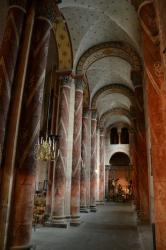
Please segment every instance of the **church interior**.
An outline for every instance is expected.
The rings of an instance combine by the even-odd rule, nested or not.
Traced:
[[[166,151],[165,147],[166,131],[166,74],[166,0],[0,0],[0,7],[0,250],[91,250],[166,250]]]

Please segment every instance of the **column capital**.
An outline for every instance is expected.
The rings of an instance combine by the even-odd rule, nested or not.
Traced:
[[[89,108],[83,108],[83,118],[88,118],[89,116],[90,111]]]
[[[97,109],[91,109],[91,117],[93,120],[97,120]]]
[[[62,75],[64,76],[60,76],[59,78],[61,82],[61,86],[69,86],[70,87],[71,86],[72,78],[71,79],[70,75]]]
[[[37,0],[36,3],[36,9],[37,17],[43,19],[47,19],[49,22],[54,23],[57,21],[58,17],[60,17],[61,16],[55,0]]]

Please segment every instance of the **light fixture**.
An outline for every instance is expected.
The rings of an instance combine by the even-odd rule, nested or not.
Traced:
[[[59,154],[59,149],[57,155],[56,154],[56,144],[59,138],[59,136],[57,135],[49,135],[51,136],[46,136],[46,138],[42,137],[39,138],[35,150],[35,156],[37,160],[48,161],[55,161],[57,157]]]
[[[49,82],[47,83],[49,87],[49,95],[47,111],[47,117],[46,122],[47,120],[46,127],[46,132],[45,136],[41,136],[39,137],[38,142],[35,148],[35,157],[37,160],[48,161],[55,161],[56,159],[59,155],[59,149],[57,153],[57,149],[56,144],[59,139],[59,135],[49,134],[50,129],[49,128],[50,115],[51,105],[51,89],[53,85],[53,62],[52,65],[50,80],[50,84]]]

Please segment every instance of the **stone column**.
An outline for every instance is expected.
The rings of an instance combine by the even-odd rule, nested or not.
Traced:
[[[49,163],[48,172],[48,184],[46,198],[46,209],[45,213],[48,217],[49,218],[52,214],[52,191],[53,185],[54,165],[55,164],[54,161],[52,161]]]
[[[53,207],[52,224],[56,227],[65,227],[65,229],[68,225],[67,224],[65,212],[65,194],[66,182],[66,178],[65,174],[67,166],[67,146],[68,140],[69,118],[69,108],[70,96],[71,80],[68,76],[64,76],[61,81],[60,92],[59,116],[59,125],[58,129],[59,141],[59,154],[55,167],[54,191],[54,203]]]
[[[88,142],[89,138],[88,129],[88,121],[89,113],[88,109],[84,109],[83,111],[82,124],[82,161],[81,172],[80,189],[80,212],[84,212],[86,213],[88,212],[87,207],[87,172],[87,165],[86,167],[87,162],[88,152],[87,153],[88,147]]]
[[[104,129],[102,128],[100,128],[100,161],[99,178],[99,198],[100,204],[103,204],[104,202],[104,198],[105,191],[104,189],[105,185],[104,181],[105,183],[104,175],[105,177],[105,159],[104,161],[105,157],[105,144]]]
[[[146,139],[145,121],[144,106],[143,92],[142,81],[142,72],[138,71],[133,71],[131,75],[131,78],[133,82],[133,84],[135,88],[135,94],[137,107],[136,108],[136,132],[135,136],[136,150],[136,168],[138,181],[139,199],[139,214],[138,214],[141,221],[148,221],[149,219],[149,190],[148,173],[148,169]]]
[[[17,72],[14,85],[14,88],[12,92],[12,98],[10,106],[7,131],[6,134],[6,140],[4,150],[4,155],[2,165],[2,178],[0,188],[0,240],[1,244],[0,249],[5,249],[7,241],[7,237],[8,233],[9,218],[11,207],[12,193],[13,187],[14,171],[16,152],[16,147],[19,127],[19,123],[21,111],[21,107],[23,98],[23,91],[25,83],[25,78],[27,70],[27,64],[29,56],[30,47],[34,20],[35,13],[33,5],[28,11],[27,17],[24,29],[22,42],[19,55],[17,67]]]
[[[15,174],[15,186],[13,192],[13,207],[11,217],[11,223],[9,231],[10,235],[7,249],[17,250],[18,249],[31,249],[31,241],[32,221],[34,201],[35,185],[35,177],[36,161],[34,155],[34,151],[39,135],[41,114],[42,110],[43,95],[46,67],[50,34],[51,22],[55,21],[54,11],[56,7],[54,1],[47,2],[43,0],[36,7],[37,12],[36,15],[36,20],[34,26],[34,30],[31,51],[30,61],[27,79],[24,94],[20,124],[20,127],[17,150],[17,156]]]
[[[90,211],[92,212],[96,212],[96,181],[97,173],[96,175],[97,159],[96,137],[97,123],[97,114],[96,110],[93,110],[91,116],[91,161],[90,178]]]
[[[0,165],[2,156],[4,140],[5,136],[5,132],[7,120],[9,108],[11,96],[11,90],[13,85],[15,73],[17,59],[20,46],[20,41],[21,37],[26,13],[27,5],[28,0],[19,1],[15,0],[11,0],[9,7],[3,39],[1,44],[0,57]]]
[[[105,198],[108,199],[109,197],[109,167],[111,166],[107,165],[105,167]]]
[[[118,128],[118,132],[117,130],[118,134],[118,144],[121,144],[121,128]]]
[[[82,123],[83,95],[83,89],[82,80],[80,79],[76,79],[75,100],[75,105],[74,122],[73,143],[72,170],[71,191],[71,223],[69,224],[76,226],[80,224],[80,214],[79,216],[80,208],[80,184],[81,164],[82,161],[81,156],[81,150],[82,130]]]

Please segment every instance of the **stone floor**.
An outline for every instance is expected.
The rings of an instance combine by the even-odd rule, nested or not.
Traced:
[[[136,215],[132,207],[128,204],[108,203],[103,206],[98,206],[98,210],[97,213],[82,214],[82,221],[83,221],[79,227],[71,227],[67,229],[48,228],[44,227],[39,228],[34,232],[33,230],[33,244],[35,244],[34,249],[39,250],[152,250],[151,239],[149,231],[148,232],[146,227],[145,236],[142,230],[139,234],[136,221]],[[146,247],[144,244],[146,241]]]

